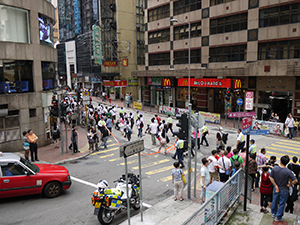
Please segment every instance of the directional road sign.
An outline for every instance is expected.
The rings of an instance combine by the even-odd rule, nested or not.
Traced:
[[[256,113],[254,112],[230,112],[229,114],[228,112],[228,117],[231,118],[236,118],[249,117],[256,116]]]
[[[248,135],[251,129],[252,121],[252,117],[247,117],[249,118],[244,118],[242,121],[242,132],[244,135]]]
[[[242,105],[243,104],[243,100],[240,98],[238,98],[236,102],[238,106],[239,105]]]
[[[262,130],[250,130],[250,133],[248,134],[253,135],[269,135],[270,134],[270,130],[264,130],[260,129]]]
[[[140,152],[144,151],[144,140],[138,140],[120,146],[120,157],[124,157],[125,158]]]

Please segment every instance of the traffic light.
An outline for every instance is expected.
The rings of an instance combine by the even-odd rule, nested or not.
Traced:
[[[231,93],[230,89],[228,87],[226,91],[225,97],[227,101],[230,101]]]
[[[180,128],[178,130],[174,130],[173,133],[175,135],[180,139],[185,140],[187,140],[188,136],[188,118],[186,113],[183,114],[179,116],[176,116],[176,118],[180,121],[175,125]]]
[[[50,115],[54,117],[58,117],[58,107],[57,100],[53,99],[55,100],[52,100],[52,104],[50,112]]]
[[[61,116],[63,116],[63,117],[67,115],[68,113],[68,105],[63,103],[62,102],[60,106],[62,106],[60,108],[61,112]]]

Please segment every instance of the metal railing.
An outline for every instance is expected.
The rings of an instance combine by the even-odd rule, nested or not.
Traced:
[[[185,225],[213,225],[218,224],[227,212],[234,204],[235,202],[239,200],[240,196],[244,194],[245,175],[245,171],[241,168],[218,190],[208,199],[206,201],[198,210],[183,223]],[[252,197],[251,186],[250,188],[252,178],[248,175],[248,189],[247,199],[251,201]]]

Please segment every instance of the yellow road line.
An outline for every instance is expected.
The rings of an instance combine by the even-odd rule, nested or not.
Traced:
[[[292,153],[297,154],[299,154],[300,152],[298,152],[286,150],[279,149],[270,147],[265,147],[266,149],[270,149],[279,151]],[[268,151],[267,150],[267,152],[268,152]]]
[[[271,144],[272,146],[281,147],[289,149],[300,150],[299,148],[288,147],[286,146],[279,145]]]
[[[169,176],[159,179],[164,182],[166,182],[172,180],[172,176]],[[186,171],[188,170],[184,171],[184,174],[187,175],[188,171]]]
[[[293,146],[299,147],[300,150],[300,145],[288,143],[282,142],[276,142],[276,144],[290,145]]]
[[[173,164],[172,166],[169,166],[161,168],[147,172],[144,174],[151,175],[155,174],[169,170],[172,170],[170,169],[174,168]]]
[[[110,144],[112,145],[107,145],[107,147],[109,147],[117,145],[118,144]]]
[[[279,164],[280,163],[280,158],[279,157],[276,157],[277,160],[279,160],[279,162],[277,162]],[[270,159],[271,156],[265,155],[267,159],[267,158]],[[277,154],[277,155],[284,156],[283,154]],[[272,152],[271,153],[273,153],[273,155],[276,155],[276,153]],[[289,161],[292,162],[292,160]],[[270,153],[270,152],[269,152]],[[291,158],[291,157],[290,158]]]
[[[112,162],[117,161],[122,159],[124,158],[119,157],[117,158],[111,159],[108,161]]]
[[[132,164],[138,162],[138,160],[134,160],[130,161],[127,161],[127,164]],[[125,165],[125,162],[121,163],[119,164],[121,165]]]
[[[163,160],[158,161],[151,163],[145,164],[141,166],[142,170],[144,168],[146,168],[156,165],[170,161],[169,159],[165,159]],[[136,167],[132,167],[132,169],[138,169],[139,168],[137,165]]]
[[[300,145],[299,141],[293,140],[280,140],[280,142],[283,142],[292,143],[296,145],[300,146]]]
[[[117,148],[119,147],[111,149],[110,149],[97,152],[91,154],[91,155],[95,155],[108,152],[113,151],[120,148]]]
[[[110,157],[116,154],[114,153],[112,154],[103,156],[99,156],[99,158],[105,158]]]

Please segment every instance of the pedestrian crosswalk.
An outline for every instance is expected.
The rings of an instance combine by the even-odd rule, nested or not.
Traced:
[[[272,156],[276,156],[278,161],[281,157],[285,155],[289,155],[291,159],[293,156],[297,156],[297,158],[300,154],[300,143],[294,140],[289,140],[283,139],[275,142],[269,146],[265,147],[266,151],[267,149],[266,156],[268,158],[270,158]]]
[[[174,161],[170,156],[174,153],[172,152],[166,155],[162,152],[157,154],[146,154],[151,152],[149,152],[143,151],[141,159],[141,164],[142,174],[149,177],[152,176],[157,176],[160,181],[165,182],[170,182],[172,179],[171,172],[174,167],[173,165]],[[119,147],[120,145],[112,140],[109,140],[107,145],[108,149],[105,149],[101,146],[100,150],[91,154],[93,156],[97,157],[101,160],[104,160],[113,163],[117,165],[123,166],[125,165],[124,158],[120,157]],[[138,171],[139,168],[138,163],[138,156],[137,154],[130,157],[127,161],[128,169],[132,171]],[[186,175],[188,171],[184,171]]]

